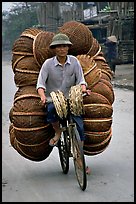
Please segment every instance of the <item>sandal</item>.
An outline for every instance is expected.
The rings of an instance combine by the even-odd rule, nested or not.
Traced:
[[[55,133],[55,137],[57,134],[59,136],[59,138],[55,140],[54,138],[51,138],[49,144],[49,145],[53,147],[58,145],[58,142],[61,136],[62,131],[64,131],[64,128],[61,128],[60,131],[60,133],[56,134]]]
[[[49,143],[49,145],[53,147],[56,146],[57,146],[59,140],[60,139],[56,140],[53,138],[52,137]],[[53,143],[52,144],[52,142],[53,142]]]
[[[86,174],[90,175],[91,174],[91,170],[87,165],[86,170]]]

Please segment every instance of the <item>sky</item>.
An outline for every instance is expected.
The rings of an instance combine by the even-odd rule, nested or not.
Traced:
[[[2,11],[9,11],[12,7],[14,4],[15,3],[19,3],[17,2],[2,2]]]

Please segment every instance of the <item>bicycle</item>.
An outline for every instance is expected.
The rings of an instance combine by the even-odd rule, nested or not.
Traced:
[[[53,97],[55,98],[54,103],[56,110],[59,116],[61,116],[60,124],[62,131],[62,133],[57,146],[58,148],[60,161],[63,173],[66,174],[68,173],[69,169],[69,158],[72,157],[73,157],[74,166],[75,168],[75,172],[78,183],[80,187],[84,192],[85,188],[86,190],[87,184],[86,165],[85,160],[82,142],[81,143],[80,137],[78,131],[76,127],[76,123],[73,120],[72,115],[70,109],[70,101],[68,98],[65,102],[65,100],[61,92],[53,92],[52,95],[52,99]],[[62,116],[62,111],[59,112],[59,108],[62,108],[63,106],[63,110],[65,109],[64,113],[65,117]],[[59,103],[56,103],[56,101],[58,102],[59,100]],[[67,115],[66,112],[66,108],[67,110]],[[64,101],[63,102],[63,103],[60,102]]]

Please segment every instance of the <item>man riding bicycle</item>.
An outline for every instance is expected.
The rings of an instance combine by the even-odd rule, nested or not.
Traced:
[[[69,49],[72,44],[69,39],[67,35],[60,33],[54,36],[50,45],[50,48],[55,50],[56,56],[53,57],[46,60],[45,61],[42,66],[38,77],[37,84],[36,88],[41,99],[42,104],[45,105],[48,99],[48,101],[50,101],[50,94],[52,91],[56,91],[60,90],[64,95],[67,99],[69,95],[69,91],[72,86],[80,84],[82,88],[82,92],[85,93],[90,94],[90,90],[87,90],[87,84],[85,81],[82,68],[78,60],[75,56],[71,55],[68,54]],[[54,146],[57,144],[59,139],[61,135],[61,130],[59,120],[60,119],[57,113],[54,105],[52,101],[51,103],[47,103],[47,121],[52,124],[53,127],[55,131],[55,136],[50,140],[49,145]],[[78,116],[73,116],[73,118],[76,123],[78,132],[83,145],[84,139],[85,141],[84,127],[82,115]]]

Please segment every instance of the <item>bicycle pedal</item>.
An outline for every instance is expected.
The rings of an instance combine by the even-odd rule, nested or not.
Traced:
[[[69,157],[73,157],[73,155],[70,151],[69,156]]]
[[[75,124],[76,123],[70,123],[69,126],[73,126],[74,128]]]
[[[61,130],[62,131],[66,131],[66,127],[62,127]]]

